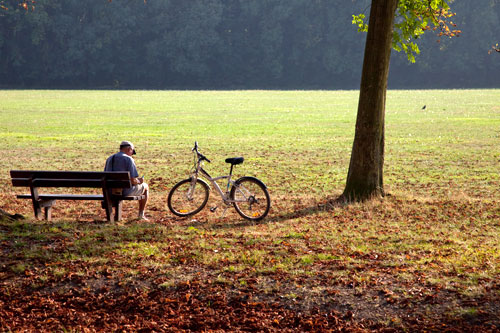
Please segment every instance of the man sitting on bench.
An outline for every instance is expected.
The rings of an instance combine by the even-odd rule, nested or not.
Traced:
[[[112,155],[106,160],[105,171],[129,171],[133,186],[131,188],[123,189],[123,196],[145,195],[145,199],[139,200],[139,213],[138,218],[141,220],[148,220],[144,213],[148,199],[149,186],[144,182],[143,177],[139,177],[134,160],[131,156],[136,154],[133,144],[127,140],[120,143],[120,151],[117,153]]]

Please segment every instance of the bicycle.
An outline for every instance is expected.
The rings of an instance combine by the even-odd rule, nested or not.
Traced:
[[[227,158],[225,162],[231,165],[229,175],[212,178],[207,171],[203,169],[202,165],[204,161],[210,163],[210,160],[198,151],[198,145],[196,141],[191,152],[194,152],[194,167],[189,178],[179,182],[170,190],[167,201],[169,210],[177,216],[185,217],[197,214],[206,206],[209,197],[210,187],[206,180],[200,179],[200,175],[207,179],[220,196],[226,207],[222,215],[223,217],[228,207],[232,204],[239,215],[246,219],[257,221],[265,218],[270,209],[271,202],[269,193],[265,184],[255,177],[245,176],[233,181],[232,178],[233,170],[235,166],[243,163],[244,157]],[[227,180],[225,193],[216,181]],[[213,212],[217,209],[217,207],[209,209]]]

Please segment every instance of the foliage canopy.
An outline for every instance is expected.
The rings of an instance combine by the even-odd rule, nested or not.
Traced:
[[[402,51],[407,55],[409,61],[415,63],[415,55],[421,52],[416,42],[426,30],[431,30],[435,31],[439,29],[439,36],[457,37],[461,34],[461,30],[453,29],[457,25],[450,19],[457,14],[452,12],[448,3],[454,1],[434,0],[400,0],[398,4],[393,35],[393,49],[399,52]],[[352,23],[358,26],[358,32],[366,32],[368,29],[368,25],[365,21],[366,17],[363,13],[358,15],[353,15]],[[433,25],[432,29],[429,24]]]
[[[209,88],[354,89],[358,88],[362,58],[363,40],[350,25],[352,14],[361,12],[371,4],[369,0],[344,1],[340,0],[289,0],[251,1],[238,0],[148,1],[122,1],[90,0],[84,2],[73,0],[39,0],[35,1],[0,0],[1,5],[9,10],[0,10],[0,86],[6,87],[139,88]],[[440,1],[434,1],[433,11],[423,5],[429,1],[401,1],[396,20],[399,32],[394,39],[396,49],[409,52],[412,58],[421,49],[418,62],[410,65],[405,54],[393,55],[389,87],[498,87],[498,78],[493,74],[500,70],[500,64],[487,53],[498,40],[495,32],[500,20],[500,7],[497,1],[487,0],[452,3],[457,15],[452,23],[448,12],[437,11]],[[438,34],[453,33],[455,21],[466,32],[459,38],[443,38],[439,45],[434,34],[421,35],[424,31],[436,28]],[[363,23],[361,14],[356,22]]]

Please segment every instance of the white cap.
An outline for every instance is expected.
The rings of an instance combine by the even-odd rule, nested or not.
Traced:
[[[120,145],[120,149],[124,147],[129,146],[133,149],[134,149],[134,145],[129,141],[122,141]]]

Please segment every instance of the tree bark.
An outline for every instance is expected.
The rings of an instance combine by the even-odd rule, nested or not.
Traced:
[[[392,43],[392,36],[394,21],[398,0],[372,0],[367,37],[366,41],[359,100],[354,140],[345,190],[341,198],[349,202],[356,201],[363,201],[375,197],[384,196],[383,181],[384,147],[384,133],[385,107],[387,84]]]

